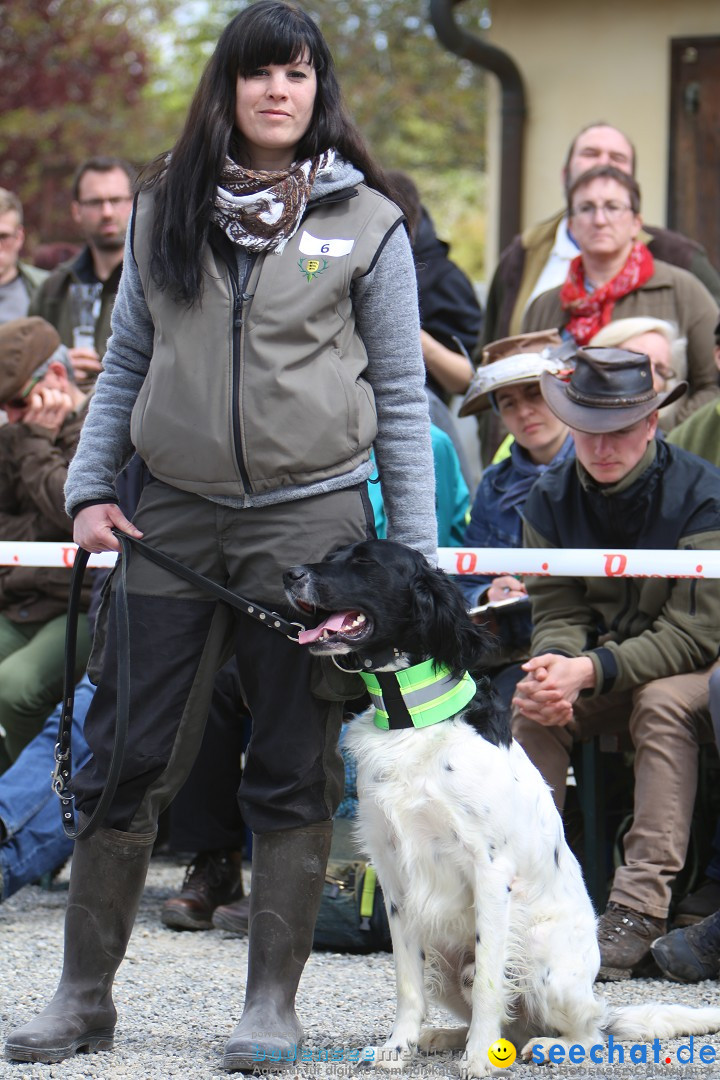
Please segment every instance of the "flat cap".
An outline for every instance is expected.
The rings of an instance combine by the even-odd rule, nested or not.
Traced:
[[[55,328],[45,320],[39,317],[29,317],[12,320],[0,325],[0,403],[8,401],[18,393],[36,370],[50,357],[60,344],[60,338]]]

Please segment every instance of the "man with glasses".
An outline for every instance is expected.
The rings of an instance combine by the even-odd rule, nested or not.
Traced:
[[[29,314],[42,316],[57,329],[62,342],[66,345],[77,377],[83,388],[90,388],[99,372],[110,331],[110,318],[121,274],[126,230],[132,206],[135,171],[126,161],[114,157],[94,157],[82,162],[73,177],[71,215],[85,242],[85,246],[78,256],[57,268],[42,286],[31,305]],[[91,297],[92,344],[77,337],[78,318],[74,302],[81,289]]]
[[[0,324],[26,315],[32,297],[38,288],[47,277],[47,272],[20,260],[20,254],[25,240],[22,203],[15,194],[0,187]]]
[[[25,317],[0,325],[0,406],[6,413],[8,422],[0,428],[0,540],[71,542],[72,524],[65,514],[63,491],[68,465],[75,451],[86,410],[87,397],[76,384],[71,363],[55,329],[40,317]],[[66,614],[71,570],[8,566],[0,568],[0,774],[16,759],[25,745],[37,734],[62,695]],[[89,653],[89,633],[85,614],[80,620],[76,677],[82,676]],[[89,586],[84,600],[89,602]]]

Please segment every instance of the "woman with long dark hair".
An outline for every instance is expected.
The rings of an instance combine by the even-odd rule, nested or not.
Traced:
[[[241,595],[288,617],[281,572],[373,533],[366,491],[372,444],[381,470],[391,536],[434,556],[436,544],[432,459],[412,255],[399,208],[387,197],[383,179],[342,107],[331,56],[316,24],[291,3],[259,0],[227,25],[199,85],[178,144],[145,172],[133,214],[108,351],[66,489],[77,542],[89,551],[118,550],[113,528],[145,542]],[[159,813],[184,781],[200,743],[215,670],[233,648],[254,725],[238,800],[254,836],[246,1009],[225,1051],[224,1068],[236,1070],[291,1057],[303,1034],[293,1006],[321,897],[333,815],[342,792],[342,763],[336,748],[343,703],[323,698],[315,660],[299,645],[136,554],[126,572],[130,622],[130,733],[118,789],[102,827],[75,845],[68,905],[64,970],[54,1000],[37,1018],[10,1035],[5,1052],[16,1060],[55,1062],[84,1049],[109,1049],[116,1021],[110,987],[126,947],[141,896]],[[72,782],[81,821],[95,808],[109,768],[118,678],[112,614],[99,683],[85,731],[94,756]],[[114,479],[135,448],[152,473],[132,525],[117,507]]]

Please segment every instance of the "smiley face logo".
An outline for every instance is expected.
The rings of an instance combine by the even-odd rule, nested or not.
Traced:
[[[516,1050],[514,1045],[506,1039],[499,1039],[488,1048],[488,1057],[491,1064],[501,1068],[506,1068],[514,1063],[516,1056]]]

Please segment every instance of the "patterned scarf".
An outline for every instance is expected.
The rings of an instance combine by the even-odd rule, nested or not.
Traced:
[[[567,278],[561,289],[559,296],[562,307],[570,315],[565,328],[579,345],[585,345],[604,326],[610,322],[616,300],[641,287],[654,273],[654,263],[653,256],[645,245],[639,242],[634,244],[624,265],[615,277],[591,293],[587,292],[581,255],[571,261]]]
[[[254,252],[260,252],[274,249],[276,254],[280,254],[297,229],[304,213],[316,176],[331,167],[335,159],[335,151],[331,149],[315,158],[293,163],[286,171],[254,171],[240,166],[227,156],[217,187],[212,219],[235,244]]]

